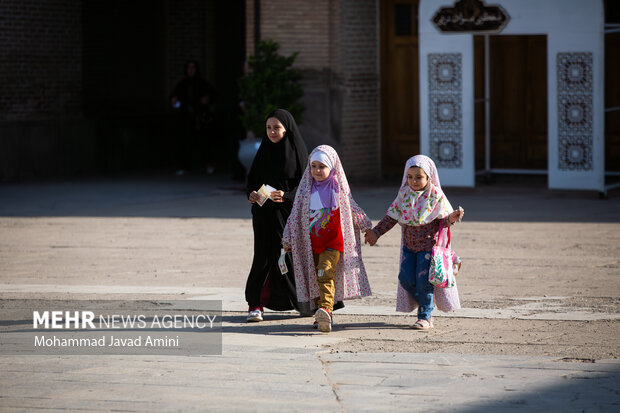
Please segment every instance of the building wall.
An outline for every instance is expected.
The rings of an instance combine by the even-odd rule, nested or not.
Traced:
[[[375,0],[318,0],[310,2],[301,0],[260,1],[260,39],[271,39],[280,44],[280,54],[287,55],[300,52],[294,66],[302,71],[304,94],[302,101],[306,107],[300,128],[310,150],[321,143],[334,146],[339,153],[348,176],[354,178],[379,177],[379,90],[377,34],[377,5]],[[246,56],[254,53],[254,0],[246,0]]]
[[[224,95],[234,94],[234,73],[240,73],[243,54],[234,61],[216,62],[215,56],[217,47],[225,60],[232,60],[230,52],[220,50],[231,45],[243,53],[243,46],[225,30],[215,31],[227,19],[235,19],[236,26],[242,23],[243,0],[230,1],[224,6],[213,0],[106,0],[2,0],[0,8],[0,182],[163,167],[172,163],[174,139],[168,96],[176,83],[183,77],[185,62],[192,58],[200,62],[203,75],[213,82],[212,75],[225,66]]]
[[[603,14],[602,3],[585,0],[549,0],[545,2],[534,0],[496,0],[512,18],[499,35],[545,34],[547,39],[548,184],[550,188],[604,190],[604,127]],[[473,42],[470,34],[441,34],[432,24],[432,16],[439,7],[452,5],[450,0],[422,0],[420,4],[420,56],[421,148],[423,153],[433,154],[433,148],[448,140],[445,136],[457,134],[463,145],[463,152],[453,157],[461,163],[449,160],[436,163],[443,183],[450,186],[473,186],[475,182],[473,147],[474,143],[473,110],[474,105],[473,76]],[[433,110],[434,98],[439,94],[452,101],[453,113],[458,113],[454,127],[437,127],[438,110]],[[453,68],[450,82],[437,82],[430,72],[437,73],[440,65],[449,65]],[[546,16],[555,16],[551,20]]]
[[[166,90],[171,91],[179,80],[184,76],[184,68],[187,60],[195,60],[199,62],[202,75],[208,79],[213,70],[213,57],[207,53],[213,50],[212,42],[208,44],[208,20],[211,16],[208,12],[213,6],[213,2],[207,2],[203,0],[186,0],[182,1],[166,0],[165,5],[166,27],[167,32],[166,45],[166,63],[167,67]]]
[[[300,52],[296,62],[299,68],[321,70],[329,65],[329,12],[330,0],[309,1],[297,0],[271,0],[269,1],[261,1],[261,36],[264,40],[268,38],[277,41],[281,46],[280,53],[284,55],[289,55],[295,52]]]
[[[328,0],[309,1],[299,1],[276,0],[272,1],[261,1],[261,39],[272,39],[280,45],[279,53],[285,56],[298,52],[295,67],[302,72],[302,86],[305,92],[302,101],[306,109],[300,122],[300,128],[309,150],[321,144],[338,145],[338,139],[331,127],[331,93],[332,69],[330,65],[330,7],[332,2]],[[248,44],[248,49],[253,52],[254,40]]]
[[[81,67],[81,2],[72,0],[3,0],[0,4],[0,52],[2,56],[0,60],[0,121],[7,121],[31,119],[52,119],[81,116]]]
[[[93,153],[93,146],[79,141],[82,134],[92,129],[92,125],[82,119],[82,37],[81,2],[72,0],[3,0],[0,6],[0,181],[21,179],[46,175],[50,170],[72,173],[89,168],[88,164],[79,161],[73,162],[76,155]]]
[[[341,135],[340,140],[342,146],[341,157],[347,173],[355,178],[379,178],[380,168],[380,136],[379,119],[380,113],[379,96],[380,92],[378,62],[379,56],[378,39],[377,6],[375,0],[341,0],[341,11],[339,60],[341,67],[339,75],[341,79],[342,101]]]

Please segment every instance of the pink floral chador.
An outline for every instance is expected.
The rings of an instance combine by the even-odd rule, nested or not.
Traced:
[[[454,210],[442,190],[437,170],[435,165],[431,158],[423,155],[417,155],[407,160],[405,166],[400,190],[396,198],[387,210],[387,215],[397,220],[402,227],[400,263],[402,264],[403,260],[402,247],[404,243],[405,225],[422,225],[427,224],[438,218],[444,218]],[[441,311],[448,312],[461,308],[456,283],[454,287],[446,288],[434,287],[435,306]],[[407,170],[413,166],[417,166],[424,170],[429,179],[427,187],[422,191],[412,191],[407,184]],[[413,312],[418,306],[417,302],[398,282],[396,312]]]
[[[356,203],[351,196],[350,188],[336,151],[331,146],[321,145],[311,153],[309,160],[316,151],[326,152],[332,163],[335,180],[338,185],[337,198],[340,210],[342,233],[344,241],[344,250],[337,265],[334,278],[335,284],[335,293],[334,302],[349,299],[359,298],[371,295],[371,291],[364,265],[362,261],[360,232],[372,228],[372,223],[363,210]],[[313,179],[308,164],[299,184],[292,211],[288,219],[283,235],[282,242],[292,247],[292,251],[296,282],[297,298],[299,302],[308,302],[320,296],[312,249],[309,229],[310,215],[310,201]]]

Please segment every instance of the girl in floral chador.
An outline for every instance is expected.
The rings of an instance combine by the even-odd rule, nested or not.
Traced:
[[[369,230],[372,226],[371,221],[352,198],[347,180],[336,151],[331,146],[323,145],[314,149],[309,158],[309,163],[301,179],[291,214],[284,230],[282,241],[285,250],[292,251],[296,281],[297,298],[300,303],[309,302],[312,307],[317,308],[315,315],[315,324],[321,332],[331,332],[333,321],[332,314],[334,303],[343,300],[370,296],[371,292],[361,255],[360,231]]]
[[[367,231],[365,239],[372,247],[379,238],[398,223],[402,226],[402,244],[397,301],[397,311],[410,312],[415,308],[415,302],[418,302],[418,319],[412,327],[423,331],[434,327],[431,315],[434,308],[434,293],[437,291],[444,296],[457,291],[445,288],[436,290],[429,280],[431,251],[436,243],[441,223],[443,227],[447,228],[463,217],[463,210],[454,210],[441,188],[436,167],[432,159],[423,155],[417,155],[406,161],[401,187],[396,198],[389,207],[386,216],[371,230]]]

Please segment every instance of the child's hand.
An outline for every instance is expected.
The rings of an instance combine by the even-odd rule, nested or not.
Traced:
[[[256,191],[252,191],[249,196],[249,201],[250,203],[254,203],[258,201],[260,198],[257,192]]]
[[[464,214],[464,211],[460,206],[459,209],[452,212],[449,216],[449,220],[450,224],[454,224],[456,222],[461,220]]]
[[[283,244],[283,249],[287,252],[292,252],[292,247],[287,244]]]
[[[367,243],[371,246],[374,246],[376,243],[378,239],[377,234],[376,236],[375,232],[370,229],[367,229],[365,233],[365,243]]]
[[[272,201],[282,203],[280,202],[284,202],[283,195],[284,197],[284,191],[278,190],[277,190],[270,193],[270,197]]]

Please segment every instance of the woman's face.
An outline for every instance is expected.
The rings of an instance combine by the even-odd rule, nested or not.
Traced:
[[[319,182],[324,180],[328,177],[330,172],[330,168],[324,164],[316,160],[311,162],[311,174],[314,179]]]
[[[194,62],[189,62],[187,66],[186,73],[189,78],[190,76],[190,78],[195,76],[197,70],[196,65]]]
[[[424,170],[418,167],[412,167],[408,169],[407,176],[407,181],[408,185],[412,190],[419,191],[425,188],[428,182],[428,177],[424,171]]]
[[[274,117],[267,118],[266,127],[267,135],[270,141],[274,143],[277,143],[283,139],[286,132],[286,130],[282,124],[278,119]]]

